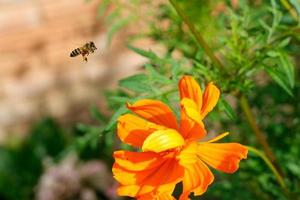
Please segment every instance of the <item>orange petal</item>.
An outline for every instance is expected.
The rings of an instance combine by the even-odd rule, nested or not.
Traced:
[[[143,99],[145,100],[140,100],[135,103],[132,105],[128,103],[127,104],[128,109],[129,109],[138,115],[151,122],[170,128],[174,129],[178,129],[177,121],[175,116],[169,107],[163,103],[159,101],[147,99]]]
[[[171,195],[173,194],[167,193],[158,193],[160,194],[152,193],[148,193],[150,194],[143,195],[137,198],[137,200],[177,200]]]
[[[202,106],[202,92],[200,87],[196,80],[193,77],[189,76],[183,76],[179,82],[179,86],[180,98],[181,99],[187,98],[192,100],[193,101],[194,101],[199,111]]]
[[[213,182],[214,178],[213,174],[211,172],[207,166],[199,159],[198,159],[196,163],[188,165],[185,166],[185,171],[183,181],[183,191],[180,197],[180,200],[185,200],[189,199],[189,194],[193,191],[195,196],[203,194],[207,189],[208,185],[209,185]]]
[[[180,132],[187,141],[189,139],[193,140],[197,140],[205,136],[206,132],[204,128],[204,125],[202,121],[202,117],[199,112],[196,105],[192,100],[185,98],[181,100],[181,113],[180,128]]]
[[[146,138],[143,144],[142,149],[144,151],[148,151],[157,152],[157,153],[171,149],[182,146],[185,142],[183,137],[178,132],[173,129],[167,129],[163,130],[159,130],[154,132]]]
[[[151,169],[158,166],[162,164],[162,158],[159,154],[152,152],[140,152],[120,151],[115,151],[113,157],[114,155],[115,163],[117,164],[121,167],[128,170],[133,171],[141,171],[147,169]]]
[[[201,115],[203,119],[213,108],[214,108],[218,101],[220,94],[220,92],[218,88],[211,82],[212,83],[209,83],[205,89],[203,96],[203,104],[201,110]]]
[[[141,118],[131,114],[126,114],[120,117],[119,116],[117,130],[118,135],[122,142],[123,142],[136,147],[141,147],[145,139],[153,132],[160,129],[163,129],[164,127],[147,121]]]
[[[115,178],[121,185],[118,191],[118,194],[121,195],[135,197],[139,196],[156,191],[162,193],[166,192],[171,194],[176,184],[182,180],[183,174],[183,169],[178,163],[176,159],[172,157],[164,156],[159,159],[160,165],[155,167],[151,166],[140,171],[136,171],[132,169],[125,168],[115,163],[112,170]]]
[[[236,171],[239,167],[239,163],[241,159],[245,159],[247,157],[248,149],[244,146],[238,143],[210,143],[204,142],[206,143],[200,143],[198,146],[198,154],[199,158],[214,168],[227,173],[232,173]]]

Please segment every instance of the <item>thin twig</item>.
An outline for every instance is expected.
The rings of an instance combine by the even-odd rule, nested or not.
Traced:
[[[286,186],[284,181],[282,177],[270,160],[268,159],[264,153],[257,149],[253,147],[247,146],[248,150],[254,153],[260,157],[262,158],[262,159],[267,165],[275,176],[280,186],[284,189],[286,189]]]
[[[264,136],[261,132],[257,124],[254,116],[251,110],[248,102],[245,96],[243,94],[240,98],[240,101],[241,107],[246,116],[247,120],[256,136],[259,141],[263,147],[264,150],[266,154],[273,163],[275,159],[275,157],[270,148]]]
[[[291,6],[288,0],[280,0],[281,4],[287,9],[290,14],[294,19],[294,20],[298,22],[299,18],[299,17],[296,10]]]
[[[186,24],[195,37],[198,43],[202,46],[206,53],[210,58],[213,63],[218,67],[222,69],[224,68],[224,67],[217,57],[214,54],[211,49],[206,42],[200,33],[201,32],[198,32],[193,24],[194,23],[191,23],[187,16],[182,11],[176,1],[177,0],[170,0],[170,2],[173,6],[177,12],[178,14]]]

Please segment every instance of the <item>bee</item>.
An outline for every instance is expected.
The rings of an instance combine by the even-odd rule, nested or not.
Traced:
[[[83,59],[83,60],[87,62],[88,61],[87,57],[90,53],[94,53],[94,51],[98,49],[96,47],[94,43],[94,42],[91,41],[87,43],[81,47],[75,49],[70,53],[70,57],[74,57],[80,55],[82,55]]]

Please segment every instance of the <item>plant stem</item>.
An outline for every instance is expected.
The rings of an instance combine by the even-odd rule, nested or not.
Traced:
[[[289,196],[289,193],[284,181],[282,177],[270,160],[269,160],[265,154],[259,150],[253,147],[247,146],[248,150],[253,153],[260,157],[266,164],[272,172],[276,178],[279,184],[287,196]]]
[[[170,2],[173,6],[178,14],[186,24],[195,37],[197,41],[203,48],[206,53],[214,64],[221,69],[225,68],[224,67],[217,57],[214,54],[211,49],[206,42],[200,33],[201,32],[198,32],[193,24],[194,23],[191,23],[187,16],[182,11],[176,1],[177,0],[169,0]]]
[[[249,103],[247,99],[244,95],[241,95],[240,99],[240,103],[242,110],[244,113],[248,122],[256,137],[259,142],[262,146],[265,153],[268,158],[276,168],[278,172],[282,175],[283,175],[283,172],[280,167],[277,163],[276,160],[276,158],[269,145],[264,135],[258,126],[252,111],[249,105]]]
[[[247,120],[255,134],[257,138],[263,147],[264,150],[269,159],[274,163],[275,157],[270,148],[264,136],[261,132],[257,124],[254,116],[251,110],[248,102],[245,96],[243,94],[240,98],[240,101],[241,107],[246,116]]]
[[[243,95],[239,97],[240,99],[241,106],[243,111],[246,116],[248,122],[256,137],[258,141],[263,147],[265,153],[269,160],[271,160],[273,165],[276,167],[277,171],[279,171],[283,176],[283,173],[279,166],[276,162],[275,157],[265,138],[263,134],[260,130],[257,124],[254,116],[250,108],[249,103],[245,96]],[[214,54],[200,33],[200,32],[197,31],[195,27],[189,19],[180,8],[176,1],[177,0],[169,0],[179,15],[189,28],[190,30],[193,34],[200,46],[202,46],[204,50],[209,57],[215,65],[221,69],[224,69],[224,67],[220,61]]]
[[[288,0],[280,0],[281,4],[286,8],[284,9],[287,9],[290,14],[294,19],[294,20],[298,22],[299,18],[299,17],[296,11],[295,10],[290,4]]]

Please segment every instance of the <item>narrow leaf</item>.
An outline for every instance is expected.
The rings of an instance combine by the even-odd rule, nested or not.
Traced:
[[[169,79],[162,75],[157,71],[156,70],[151,64],[146,64],[145,67],[152,81],[164,84],[169,84],[171,83],[170,79]]]
[[[158,58],[155,53],[154,53],[151,51],[147,51],[134,47],[130,45],[128,45],[128,48],[133,51],[142,56],[150,59],[154,59]]]
[[[135,92],[145,92],[151,90],[151,88],[148,83],[148,77],[144,74],[137,74],[126,78],[119,81],[119,86],[120,86],[127,89],[131,90]]]
[[[293,96],[292,91],[289,85],[285,82],[283,76],[282,78],[282,74],[278,71],[271,68],[266,68],[267,73],[268,73],[273,80],[280,86],[291,96]]]
[[[293,64],[289,58],[288,59],[288,55],[282,52],[281,54],[280,52],[280,57],[279,55],[281,65],[279,65],[280,68],[285,75],[287,79],[287,81],[289,84],[291,88],[293,88],[295,84],[294,75],[294,68]]]
[[[236,120],[237,118],[236,114],[230,104],[222,97],[221,97],[218,104],[222,110],[224,110],[228,117],[232,120]]]
[[[119,117],[120,116],[125,113],[126,113],[127,109],[124,104],[123,106],[122,106],[114,113],[106,127],[105,126],[104,132],[108,132],[109,131],[115,126]]]

